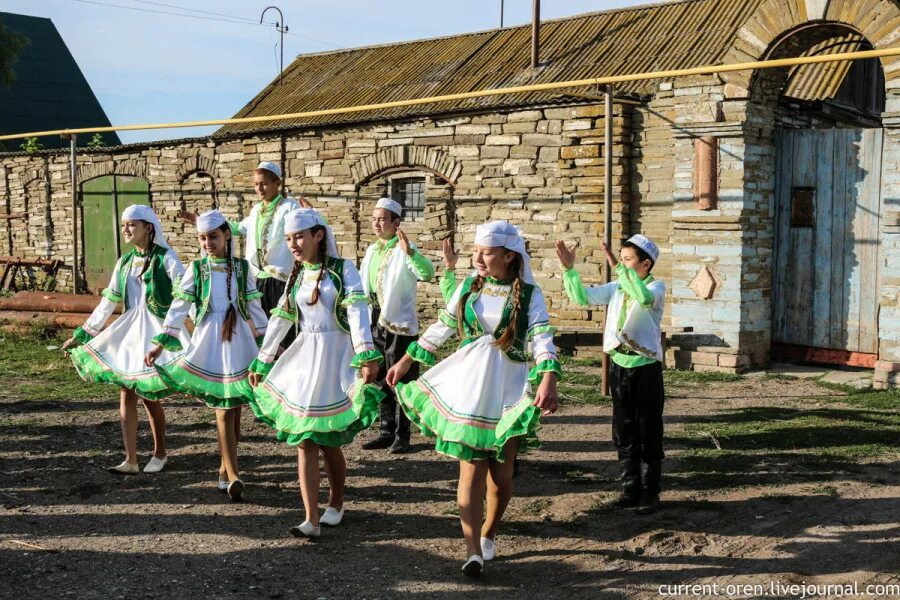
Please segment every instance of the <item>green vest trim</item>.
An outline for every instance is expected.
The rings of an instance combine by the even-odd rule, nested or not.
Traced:
[[[331,280],[337,291],[337,296],[334,304],[333,311],[336,321],[340,328],[346,333],[350,333],[350,329],[349,320],[347,314],[347,309],[343,301],[346,295],[346,290],[343,281],[343,275],[344,259],[327,256],[325,264],[325,271],[327,275]],[[290,298],[295,299],[297,291],[302,283],[301,278],[298,277],[290,293]],[[297,309],[298,319],[300,318],[301,312]]]
[[[535,286],[522,282],[520,296],[520,310],[515,325],[515,333],[513,343],[506,352],[507,357],[514,362],[527,362],[527,354],[525,349],[528,327],[528,317],[530,302]],[[474,341],[484,335],[484,330],[474,310],[474,304],[480,295],[481,291],[471,292],[471,288],[475,278],[471,276],[463,280],[460,298],[468,295],[464,309],[463,329],[464,337],[459,345],[460,348]],[[500,339],[510,323],[513,303],[511,293],[507,298],[501,317],[501,321],[493,332],[494,339]]]
[[[192,267],[195,286],[196,323],[201,322],[209,310],[211,291],[211,259],[207,256],[201,259],[192,262]],[[249,264],[247,260],[239,258],[232,258],[236,267],[234,271],[237,279],[237,307],[240,314],[245,320],[249,318],[247,298],[247,283]]]
[[[165,269],[164,260],[167,250],[162,245],[154,244],[153,248],[144,256],[150,261],[150,265],[143,274],[146,302],[149,311],[155,316],[164,319],[172,302],[172,282]],[[119,259],[119,266],[118,283],[126,309],[129,308],[127,293],[127,278],[130,272],[132,263],[135,257],[141,256],[134,247]]]

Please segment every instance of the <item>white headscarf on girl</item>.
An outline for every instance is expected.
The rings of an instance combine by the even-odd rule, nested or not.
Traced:
[[[526,245],[520,229],[506,221],[498,220],[477,226],[475,236],[475,244],[487,247],[502,247],[518,253],[521,257],[520,277],[526,283],[534,285],[535,281],[532,273],[530,257],[526,249]]]
[[[163,233],[161,222],[151,207],[144,205],[135,204],[124,209],[121,216],[121,221],[130,220],[141,220],[152,224],[155,232],[154,242],[168,250],[173,250],[167,242]]]
[[[196,223],[197,234],[201,234],[208,233],[219,228],[224,224],[228,223],[226,218],[218,209],[213,209],[197,216]],[[228,243],[231,244],[232,256],[234,248],[234,237],[233,235]],[[201,246],[201,254],[205,256],[205,251]]]
[[[317,210],[310,208],[299,208],[291,211],[285,216],[285,234],[290,234],[308,230],[317,225],[325,228],[327,254],[335,258],[340,258],[335,238],[332,229],[325,219]]]

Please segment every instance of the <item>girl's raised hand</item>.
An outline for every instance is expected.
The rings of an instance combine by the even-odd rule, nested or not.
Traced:
[[[447,269],[453,270],[456,266],[460,253],[459,251],[455,249],[452,241],[449,237],[444,239],[443,244],[443,251],[444,259]]]
[[[369,384],[374,382],[377,376],[379,369],[379,361],[373,360],[365,363],[360,369],[360,375],[364,384]]]
[[[158,345],[146,354],[144,361],[145,366],[152,367],[161,354],[163,350],[163,346]]]
[[[299,205],[303,208],[314,208],[310,201],[306,198],[302,196],[298,199],[298,201]]]
[[[535,395],[534,405],[542,410],[542,415],[545,416],[556,412],[558,408],[557,375],[553,372],[545,372],[541,383]]]
[[[405,354],[388,372],[386,378],[386,382],[393,388],[399,381],[409,370],[412,364],[412,358]]]
[[[179,211],[178,216],[185,222],[192,225],[196,225],[196,220],[199,213],[187,211]]]
[[[561,240],[556,241],[556,250],[558,258],[563,268],[567,270],[572,268],[574,265],[576,257],[576,250],[579,244],[578,242],[569,247]]]

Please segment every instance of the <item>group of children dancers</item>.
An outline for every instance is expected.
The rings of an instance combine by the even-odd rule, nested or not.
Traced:
[[[439,280],[446,307],[420,336],[416,305],[417,282],[434,278],[434,266],[401,231],[402,205],[386,197],[378,201],[371,220],[377,241],[368,247],[360,267],[340,256],[331,227],[316,209],[280,195],[281,171],[277,164],[263,161],[253,173],[259,201],[241,223],[232,223],[218,210],[182,216],[196,226],[202,257],[185,268],[166,240],[158,217],[149,206],[131,205],[121,215],[122,237],[133,248],[121,257],[95,311],[64,345],[82,379],[120,386],[120,417],[126,459],[109,471],[122,474],[137,473],[137,400],[140,396],[150,420],[155,452],[143,472],[156,473],[166,466],[165,415],[159,400],[177,391],[196,397],[215,410],[220,456],[218,488],[236,502],[245,496],[237,459],[241,406],[248,403],[258,418],[273,428],[278,439],[298,448],[298,473],[306,520],[289,530],[294,536],[320,537],[320,525],[337,526],[343,519],[346,464],[342,448],[379,419],[381,433],[362,448],[389,448],[393,454],[409,451],[410,422],[435,439],[435,450],[459,460],[458,504],[467,553],[462,572],[476,578],[496,553],[495,536],[511,495],[515,456],[537,448],[541,416],[558,410],[557,382],[562,373],[544,296],[533,277],[530,257],[520,230],[506,221],[493,221],[476,227],[471,273],[459,279],[454,268],[458,255],[449,240],[443,245],[447,268]],[[622,246],[620,261],[603,245],[619,281],[586,289],[574,268],[576,247],[557,242],[567,296],[579,305],[609,305],[603,348],[612,357],[613,437],[619,455],[623,489],[614,504],[652,513],[659,504],[663,395],[659,328],[666,289],[649,274],[660,252],[650,239],[636,234]],[[326,510],[319,514],[320,453],[330,488]],[[459,344],[450,357],[437,361],[438,349],[455,335]],[[246,258],[234,256],[235,237],[245,236]],[[125,312],[108,327],[104,326],[120,302]],[[195,327],[189,336],[184,327],[189,315]]]

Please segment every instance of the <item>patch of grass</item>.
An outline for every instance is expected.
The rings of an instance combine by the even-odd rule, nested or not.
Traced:
[[[524,505],[522,512],[529,515],[535,516],[539,516],[548,508],[552,505],[552,501],[548,498],[539,498],[530,501]]]
[[[900,410],[900,389],[876,390],[869,388],[857,388],[847,385],[816,381],[818,386],[834,391],[844,392],[845,396],[835,396],[833,400],[862,408],[876,410]]]
[[[717,382],[720,383],[735,382],[744,380],[744,376],[737,374],[704,372],[676,369],[668,369],[663,371],[664,383],[666,386],[671,385],[691,385]]]
[[[95,398],[107,391],[104,387],[83,382],[78,376],[70,359],[63,354],[60,348],[64,340],[56,337],[5,335],[0,340],[0,380],[8,384],[5,389],[0,390],[0,396],[11,397],[21,400],[65,400]],[[47,346],[58,347],[48,351]]]

